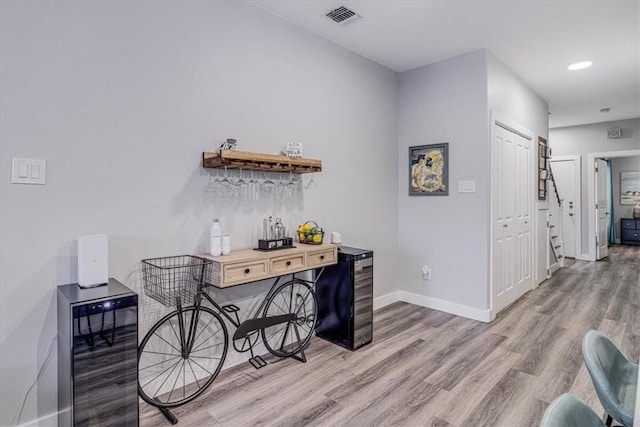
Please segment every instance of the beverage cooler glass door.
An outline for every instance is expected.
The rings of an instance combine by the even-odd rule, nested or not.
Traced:
[[[73,426],[138,426],[137,367],[137,296],[128,296],[109,300],[73,306],[72,311],[73,333],[72,355],[73,363],[72,373],[73,381]]]

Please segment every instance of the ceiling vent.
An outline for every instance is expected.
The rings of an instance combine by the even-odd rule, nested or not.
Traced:
[[[341,6],[327,13],[326,16],[335,22],[342,25],[346,25],[356,21],[362,17],[353,11],[343,6]]]

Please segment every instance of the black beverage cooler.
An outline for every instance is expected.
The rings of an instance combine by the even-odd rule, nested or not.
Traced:
[[[137,359],[138,330],[137,317],[138,298],[137,294],[116,280],[110,279],[107,285],[84,289],[75,284],[59,286],[57,295],[58,319],[58,404],[59,408],[58,425],[63,426],[138,426]]]
[[[315,286],[318,303],[316,330],[316,335],[349,349],[354,350],[372,341],[373,329],[373,251],[342,246],[338,250],[338,260],[337,264],[325,267],[324,272],[316,271],[319,276]]]

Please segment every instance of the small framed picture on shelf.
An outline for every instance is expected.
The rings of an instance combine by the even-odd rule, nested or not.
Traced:
[[[448,143],[435,144],[409,147],[409,195],[436,195],[447,196],[449,187],[448,180]]]

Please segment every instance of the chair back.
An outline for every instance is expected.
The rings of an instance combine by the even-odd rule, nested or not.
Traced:
[[[582,348],[585,364],[590,375],[599,399],[607,414],[617,421],[628,427],[633,425],[633,411],[637,385],[638,366],[629,362],[612,341],[600,332],[591,330],[583,337]]]
[[[583,401],[577,397],[569,393],[565,393],[553,401],[547,408],[540,423],[540,427],[605,427],[605,425],[595,412]]]

